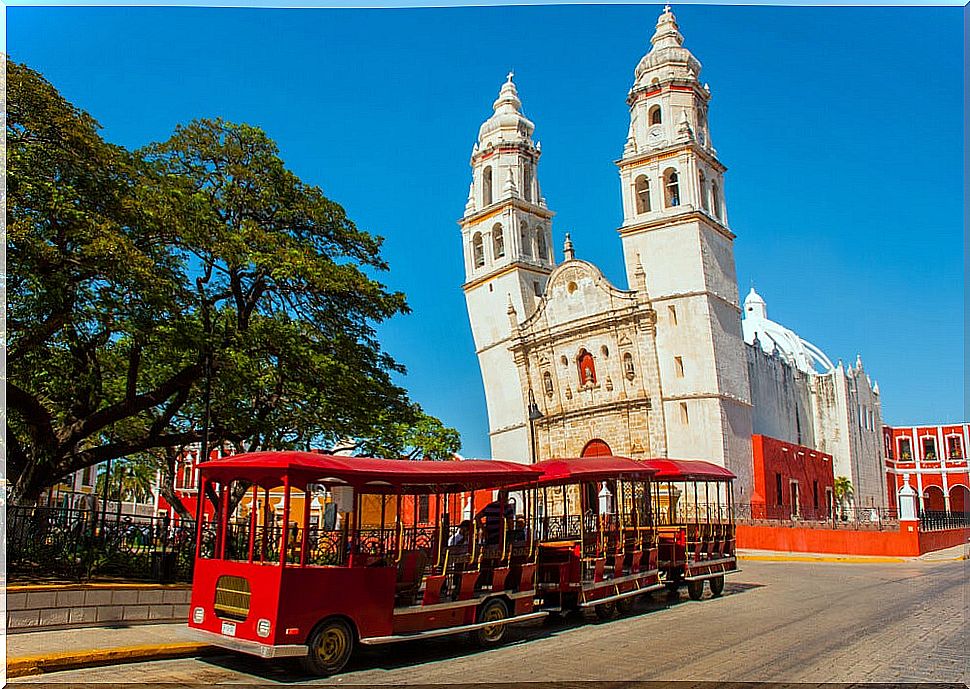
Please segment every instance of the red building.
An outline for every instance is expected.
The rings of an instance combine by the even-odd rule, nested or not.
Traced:
[[[176,460],[174,483],[173,488],[180,501],[192,515],[196,515],[199,478],[199,464],[200,446],[196,444],[186,449]],[[178,520],[178,514],[161,495],[156,493],[157,501],[155,508],[156,514],[164,513],[174,520]],[[213,460],[234,454],[231,448],[216,447],[209,450],[209,459]],[[206,518],[210,519],[214,517],[213,507],[209,501],[204,501],[203,507],[206,512]]]
[[[754,482],[754,492],[751,498],[752,517],[758,519],[784,519],[825,520],[829,518],[834,500],[833,491],[834,479],[832,456],[805,446],[797,445],[762,435],[752,435]]]
[[[905,474],[910,476],[910,485],[917,491],[920,513],[970,513],[970,476],[967,463],[967,449],[970,444],[970,423],[956,424],[883,427],[888,495],[891,507],[896,507],[898,489],[903,486]]]

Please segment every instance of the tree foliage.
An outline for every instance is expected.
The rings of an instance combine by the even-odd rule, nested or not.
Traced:
[[[375,438],[400,434],[399,424],[429,423],[390,376],[403,370],[378,344],[375,324],[408,310],[403,294],[389,290],[373,276],[385,270],[380,239],[357,228],[339,205],[286,169],[275,143],[259,128],[217,120],[198,120],[177,128],[169,139],[133,153],[102,140],[96,120],[64,100],[42,76],[22,65],[8,62],[8,160],[8,473],[16,498],[31,499],[54,480],[96,462],[197,442],[201,436],[203,373],[211,380],[211,439],[247,449],[309,447],[347,436]],[[454,433],[437,424],[427,442],[458,444]]]

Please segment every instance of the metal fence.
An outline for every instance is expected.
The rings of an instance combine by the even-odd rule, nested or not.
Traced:
[[[64,508],[9,506],[7,512],[7,569],[10,580],[64,579],[82,581],[94,578],[118,578],[166,583],[190,581],[194,551],[194,524],[190,522],[170,523],[168,519],[116,513],[112,514]]]
[[[919,514],[920,528],[921,531],[930,531],[961,528],[970,528],[970,513],[962,512],[930,511],[925,511]]]

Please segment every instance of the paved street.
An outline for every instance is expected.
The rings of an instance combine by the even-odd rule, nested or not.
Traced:
[[[747,561],[742,572],[729,578],[724,597],[693,602],[685,599],[669,604],[658,599],[640,604],[635,615],[606,622],[544,624],[520,629],[508,645],[482,653],[461,639],[434,640],[368,650],[356,657],[345,674],[321,682],[347,685],[578,680],[634,680],[860,682],[968,681],[967,562],[927,562],[860,564]],[[235,654],[201,659],[172,660],[57,673],[15,681],[26,682],[119,682],[248,683],[307,681],[294,662],[273,664]]]

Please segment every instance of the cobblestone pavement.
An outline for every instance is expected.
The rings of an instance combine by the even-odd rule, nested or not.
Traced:
[[[820,682],[966,682],[968,678],[968,562],[855,564],[787,562],[744,562],[744,571],[729,578],[723,598],[692,602],[685,598],[669,603],[659,598],[639,604],[634,615],[605,622],[580,621],[535,625],[517,631],[511,644],[481,652],[462,639],[441,639],[368,649],[355,658],[344,675],[318,682],[350,685],[577,680],[644,680]],[[17,681],[236,683],[307,681],[294,661],[271,663],[234,654],[203,659],[172,660],[56,673]]]

